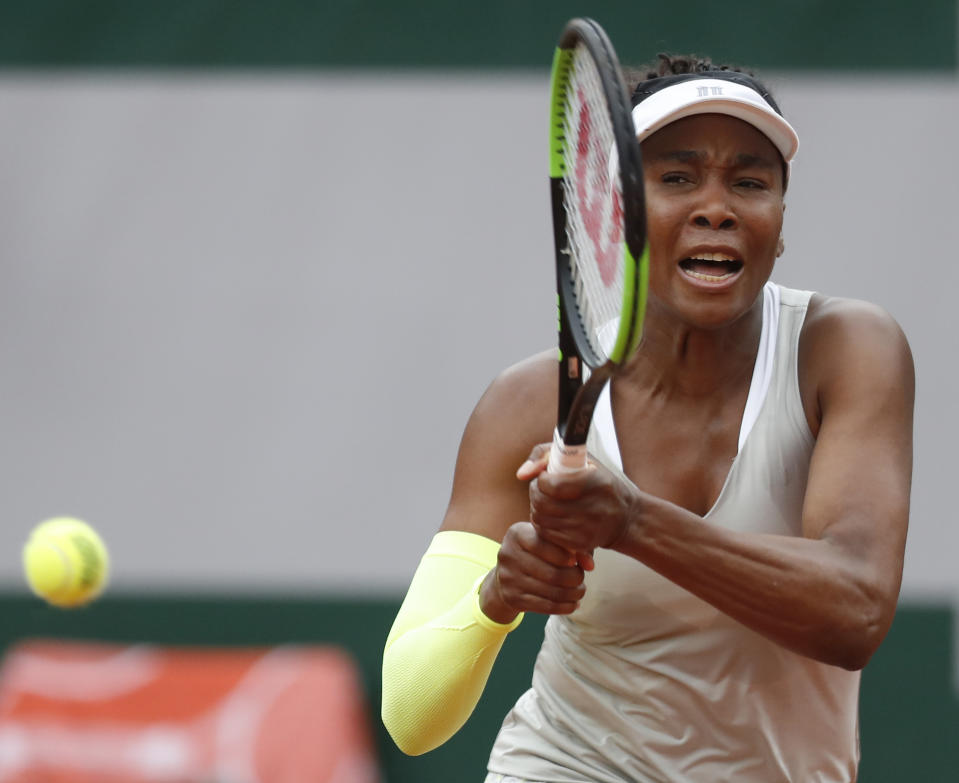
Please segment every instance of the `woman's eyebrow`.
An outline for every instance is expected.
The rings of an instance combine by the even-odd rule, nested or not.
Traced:
[[[695,163],[704,161],[706,157],[705,152],[694,150],[685,150],[680,149],[654,153],[645,159],[646,163],[661,162]],[[754,168],[774,170],[780,167],[780,162],[772,159],[768,156],[754,153],[740,153],[736,156],[733,164],[735,168]]]
[[[702,152],[693,150],[672,150],[659,153],[654,153],[651,157],[652,160],[661,161],[675,161],[683,163],[690,163],[705,157]]]
[[[774,169],[779,167],[779,163],[769,159],[767,156],[745,153],[737,155],[736,164],[741,167],[754,167]]]

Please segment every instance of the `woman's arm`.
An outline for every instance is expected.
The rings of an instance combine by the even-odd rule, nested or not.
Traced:
[[[550,434],[555,408],[555,357],[543,354],[506,371],[494,381],[474,410],[462,438],[455,471],[453,491],[443,525],[420,564],[386,642],[383,661],[382,720],[400,749],[412,756],[429,751],[446,741],[463,725],[477,704],[505,637],[521,621],[523,611],[572,612],[583,593],[583,574],[562,548],[541,539],[526,520],[529,514],[527,486],[516,478],[516,467],[534,443]]]
[[[553,542],[572,550],[607,546],[637,559],[745,625],[789,649],[812,658],[849,669],[862,668],[889,630],[899,593],[908,518],[912,463],[913,364],[907,342],[895,322],[878,308],[850,301],[828,300],[807,318],[801,341],[800,381],[812,394],[818,427],[803,510],[801,537],[741,533],[708,524],[701,517],[622,482],[601,468],[574,475],[543,474],[545,447],[538,447],[521,475],[536,478],[531,486],[532,522]]]

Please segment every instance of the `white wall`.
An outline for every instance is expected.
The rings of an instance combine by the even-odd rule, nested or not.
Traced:
[[[545,158],[546,72],[523,77],[395,78],[336,76],[199,78],[185,75],[112,77],[4,76],[0,83],[0,505],[0,585],[20,586],[19,550],[31,524],[55,513],[83,516],[99,527],[112,549],[116,588],[389,591],[402,590],[444,511],[459,434],[475,401],[497,370],[554,341],[554,314]],[[910,338],[918,365],[917,460],[905,595],[959,596],[959,529],[952,519],[956,312],[957,269],[948,245],[959,181],[953,129],[959,124],[959,87],[954,80],[916,84],[826,78],[779,80],[778,97],[803,139],[787,209],[786,250],[776,277],[782,283],[878,301],[899,319]]]

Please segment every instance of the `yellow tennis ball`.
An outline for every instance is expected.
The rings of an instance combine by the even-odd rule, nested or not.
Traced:
[[[54,606],[65,608],[81,606],[96,598],[104,589],[108,580],[109,559],[107,550],[101,538],[91,526],[80,520],[67,517],[59,517],[40,523],[32,531],[23,549],[23,563],[26,579],[33,592]]]

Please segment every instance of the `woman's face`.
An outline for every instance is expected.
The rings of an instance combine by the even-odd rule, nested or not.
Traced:
[[[768,138],[749,123],[725,115],[705,114],[677,120],[648,137],[642,144],[650,253],[650,292],[657,303],[684,322],[699,328],[717,328],[736,321],[754,304],[781,251],[781,234],[784,206],[784,181],[781,156]]]

